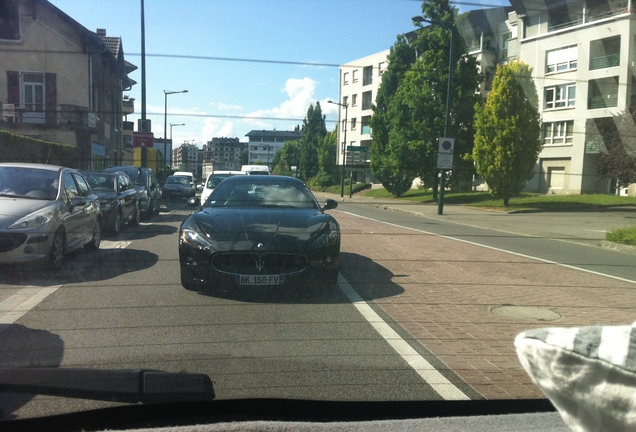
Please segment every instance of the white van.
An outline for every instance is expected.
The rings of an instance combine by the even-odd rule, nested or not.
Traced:
[[[217,185],[223,180],[228,177],[236,175],[245,175],[242,171],[220,171],[215,171],[208,175],[208,177],[203,185],[203,189],[201,195],[201,203],[204,203],[208,197]]]
[[[243,165],[241,169],[241,170],[244,174],[253,175],[268,175],[270,174],[269,169],[266,165]]]

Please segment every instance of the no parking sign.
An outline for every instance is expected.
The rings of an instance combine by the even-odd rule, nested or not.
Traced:
[[[453,165],[454,138],[439,138],[438,149],[437,169],[448,170],[452,169]]]

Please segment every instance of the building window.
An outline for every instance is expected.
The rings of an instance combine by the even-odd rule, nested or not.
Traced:
[[[348,85],[349,83],[349,72],[344,72],[343,75],[343,81],[344,85]]]
[[[575,100],[576,86],[574,83],[566,84],[557,86],[545,87],[545,109],[553,109],[571,107],[575,107]]]
[[[569,120],[565,121],[543,123],[543,141],[544,145],[548,145],[569,144],[573,142],[573,128],[574,120]]]
[[[387,62],[380,62],[378,66],[379,76],[383,75],[384,73],[387,69]]]
[[[372,66],[368,66],[363,68],[363,86],[370,85],[372,84],[373,80],[373,68]]]
[[[559,72],[577,69],[577,60],[578,50],[576,46],[567,47],[551,50],[546,53],[546,73],[550,73]]]
[[[20,35],[19,18],[17,0],[0,0],[0,39],[5,40],[20,40]]]
[[[363,93],[362,108],[364,110],[368,110],[372,108],[373,99],[372,98],[372,91],[367,91]]]
[[[549,189],[563,189],[565,182],[565,167],[549,167],[547,174],[547,185]]]
[[[352,95],[352,106],[357,106],[357,94],[353,94],[355,95]]]
[[[371,128],[370,124],[371,120],[371,116],[363,116],[361,119],[361,129],[362,127],[361,133],[364,134],[371,134]]]
[[[616,107],[618,104],[618,77],[611,77],[597,80],[592,80],[588,82],[588,109],[595,109],[612,107]]]
[[[354,83],[358,82],[358,74],[359,70],[358,69],[354,69],[352,73],[352,80]]]
[[[345,106],[347,106],[348,100],[348,96],[343,96],[342,103]]]
[[[355,117],[351,119],[351,130],[355,130],[357,125],[357,120]]]
[[[590,42],[590,70],[603,69],[611,67],[615,67],[620,65],[620,36],[611,37]]]

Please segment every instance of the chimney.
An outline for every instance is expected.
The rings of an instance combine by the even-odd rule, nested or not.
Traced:
[[[98,28],[96,32],[98,36],[103,37],[107,36],[106,35],[106,29],[102,28]]]

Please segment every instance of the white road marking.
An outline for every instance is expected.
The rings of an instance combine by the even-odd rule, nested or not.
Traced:
[[[48,297],[64,285],[63,283],[58,285],[42,287],[38,286],[25,286],[4,300],[0,302],[0,324],[12,324],[22,317]],[[131,241],[101,241],[100,250],[107,253],[112,253],[117,252],[129,246]]]
[[[468,396],[446,378],[425,359],[379,316],[359,295],[340,273],[338,279],[338,284],[340,288],[356,308],[363,316],[391,347],[412,367],[414,371],[442,397],[446,400],[469,400]]]

